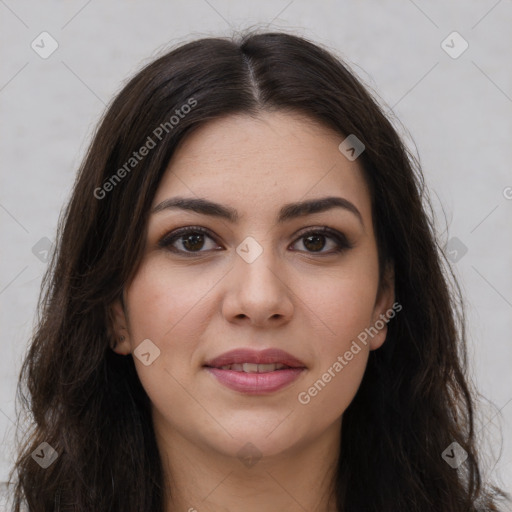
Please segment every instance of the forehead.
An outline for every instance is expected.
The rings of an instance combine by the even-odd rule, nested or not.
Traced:
[[[360,164],[356,161],[350,161],[339,151],[338,146],[345,137],[305,116],[286,112],[264,112],[255,117],[247,115],[233,115],[211,121],[198,128],[180,143],[171,160],[154,199],[153,206],[174,195],[194,197],[205,197],[233,206],[243,214],[267,211],[273,205],[322,196],[339,195],[355,203],[363,215],[371,215],[369,193]]]

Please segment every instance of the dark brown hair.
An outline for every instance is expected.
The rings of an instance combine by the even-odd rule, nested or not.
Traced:
[[[498,490],[483,483],[475,444],[474,395],[466,376],[464,317],[461,294],[438,245],[420,168],[375,100],[336,56],[303,38],[282,33],[250,33],[232,38],[207,38],[184,44],[150,63],[129,82],[108,107],[80,169],[70,201],[60,220],[55,253],[44,279],[35,331],[21,370],[18,397],[32,422],[12,472],[17,471],[16,512],[24,499],[31,511],[121,512],[163,511],[164,481],[150,414],[150,403],[136,373],[132,356],[121,356],[109,349],[113,337],[109,309],[135,274],[142,255],[150,205],[177,144],[198,127],[212,119],[233,114],[278,110],[301,113],[344,136],[354,134],[367,147],[359,158],[371,192],[373,218],[382,272],[385,264],[394,266],[396,298],[403,309],[390,324],[385,344],[371,353],[361,387],[343,416],[341,451],[336,477],[336,506],[345,512],[465,512],[497,509]],[[55,462],[43,470],[30,455],[44,441],[59,453]],[[463,465],[456,471],[440,455],[454,441],[469,454]],[[161,138],[143,159],[125,165],[161,126],[167,127]]]

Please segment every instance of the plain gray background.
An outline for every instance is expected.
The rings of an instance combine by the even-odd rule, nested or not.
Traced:
[[[472,373],[482,394],[486,397],[477,429],[489,440],[484,446],[493,478],[507,490],[512,489],[512,254],[512,143],[512,0],[495,0],[455,2],[409,0],[356,2],[289,0],[251,2],[222,0],[160,1],[28,1],[0,0],[0,45],[3,50],[0,82],[1,128],[0,226],[2,237],[0,276],[1,325],[0,392],[0,480],[5,480],[13,458],[12,443],[16,379],[31,331],[41,278],[45,268],[44,251],[49,240],[53,241],[59,212],[68,197],[79,164],[104,106],[134,72],[169,47],[201,36],[224,36],[251,26],[281,29],[311,38],[340,55],[370,88],[377,92],[386,111],[401,122],[394,121],[410,146],[416,145],[438,218],[438,229],[443,247],[446,243],[466,298]],[[44,60],[30,45],[39,43],[39,52],[51,50],[51,41],[40,33],[49,32],[59,48]],[[504,437],[500,456],[500,426]]]

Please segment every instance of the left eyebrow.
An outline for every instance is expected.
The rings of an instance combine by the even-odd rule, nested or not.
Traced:
[[[330,196],[321,198],[291,203],[285,204],[279,211],[277,222],[280,224],[293,219],[313,214],[323,212],[335,208],[341,208],[354,214],[362,225],[364,225],[361,213],[354,204],[345,198],[334,196]],[[165,200],[154,207],[151,212],[152,214],[169,209],[181,209],[193,211],[200,214],[222,218],[232,223],[237,223],[240,217],[236,209],[202,198],[178,197],[174,197]]]

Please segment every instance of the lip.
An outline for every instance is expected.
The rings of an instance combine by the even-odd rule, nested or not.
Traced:
[[[259,351],[250,349],[235,349],[222,354],[219,356],[205,362],[203,366],[218,368],[228,365],[243,363],[265,364],[280,363],[293,368],[300,368],[304,369],[306,367],[304,363],[290,354],[282,350],[275,348],[268,349]]]
[[[204,365],[205,369],[211,374],[222,384],[231,389],[245,394],[258,395],[273,393],[289,385],[299,377],[306,369],[305,364],[287,352],[273,348],[260,351],[245,349],[238,349],[230,351],[208,361]],[[288,368],[262,373],[250,373],[220,368],[223,366],[242,363],[265,364],[279,363],[288,366]]]

